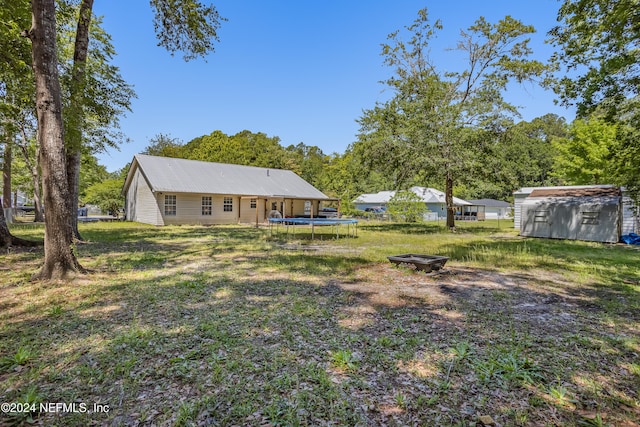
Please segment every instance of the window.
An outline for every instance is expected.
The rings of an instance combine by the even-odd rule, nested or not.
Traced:
[[[257,199],[253,198],[251,199],[250,200],[250,208],[255,209],[257,206]]]
[[[164,214],[168,216],[175,216],[177,213],[177,204],[176,195],[165,195],[164,202]]]
[[[210,196],[203,196],[202,199],[202,210],[201,212],[203,216],[211,216],[212,214],[212,197]]]
[[[232,212],[233,210],[233,198],[231,197],[224,197],[223,204],[223,208],[224,212]]]

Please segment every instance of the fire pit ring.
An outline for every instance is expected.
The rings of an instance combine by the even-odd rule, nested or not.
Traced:
[[[441,270],[444,266],[449,258],[448,257],[431,255],[413,254],[404,254],[387,257],[390,262],[397,265],[405,265],[420,271],[428,272]]]

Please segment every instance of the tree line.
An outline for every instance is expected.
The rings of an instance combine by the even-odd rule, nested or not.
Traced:
[[[453,226],[453,193],[462,198],[492,198],[508,200],[514,190],[522,186],[611,183],[626,186],[636,198],[640,189],[638,87],[639,7],[636,0],[564,0],[558,12],[558,25],[548,32],[548,39],[557,52],[546,62],[534,60],[528,37],[536,29],[508,16],[492,24],[481,17],[461,33],[455,49],[466,58],[457,69],[443,69],[429,58],[430,42],[444,26],[440,20],[431,20],[426,9],[420,10],[412,24],[391,34],[382,46],[383,63],[394,72],[384,84],[391,90],[392,98],[363,111],[358,138],[341,154],[325,154],[320,148],[303,144],[283,146],[278,137],[247,131],[228,136],[218,130],[183,144],[167,135],[158,134],[144,151],[150,154],[287,169],[292,170],[329,195],[341,198],[346,206],[360,193],[422,185],[446,190],[449,225]],[[73,250],[74,241],[81,239],[75,218],[78,203],[108,197],[107,180],[113,192],[125,172],[109,175],[95,160],[95,154],[125,139],[118,131],[118,118],[128,111],[134,92],[110,62],[116,51],[92,12],[93,0],[10,0],[0,12],[0,127],[6,202],[12,176],[17,187],[32,189],[35,201],[45,204],[45,261],[38,278],[64,277],[68,272],[81,271]],[[214,7],[194,0],[152,0],[159,43],[172,52],[182,51],[186,60],[213,52],[219,26],[225,21]],[[555,91],[562,105],[576,105],[578,116],[571,124],[552,114],[528,122],[520,121],[517,109],[502,98],[508,84],[534,81]],[[0,244],[21,243],[9,233],[0,211]]]

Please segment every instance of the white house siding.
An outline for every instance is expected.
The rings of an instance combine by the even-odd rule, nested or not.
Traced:
[[[152,192],[144,177],[138,168],[134,175],[126,195],[126,215],[128,220],[155,225],[164,225],[159,207],[155,196]]]
[[[204,194],[182,193],[168,193],[158,193],[158,202],[162,209],[162,215],[165,225],[194,224],[200,224],[204,225],[213,224],[234,224],[239,222],[239,207],[240,198],[237,196],[228,196]],[[176,215],[164,215],[164,196],[176,194]],[[212,196],[212,215],[202,215],[202,196]],[[224,197],[231,197],[233,201],[233,210],[228,212],[224,212]]]
[[[508,217],[508,214],[509,208],[505,208],[489,206],[485,206],[485,219],[504,219]]]

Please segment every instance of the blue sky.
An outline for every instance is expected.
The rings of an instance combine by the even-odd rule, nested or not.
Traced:
[[[159,133],[168,134],[185,142],[218,129],[230,135],[245,129],[279,137],[283,146],[300,143],[319,146],[326,154],[341,153],[355,140],[358,129],[357,119],[378,101],[384,101],[390,94],[380,82],[391,75],[391,70],[383,66],[380,45],[386,41],[388,34],[411,24],[420,8],[427,7],[431,20],[440,19],[444,27],[433,44],[431,52],[441,70],[461,70],[455,53],[446,50],[455,46],[461,30],[469,27],[481,15],[492,23],[508,15],[534,26],[538,32],[531,37],[536,59],[547,60],[553,49],[544,43],[547,33],[556,23],[559,0],[460,0],[456,1],[370,0],[365,1],[345,0],[271,0],[218,0],[214,2],[221,15],[228,19],[222,26],[215,52],[205,59],[186,62],[178,55],[173,57],[157,45],[153,31],[152,16],[147,1],[113,0],[97,0],[93,12],[104,17],[103,27],[111,34],[118,55],[114,60],[126,81],[133,85],[138,97],[132,104],[132,112],[121,119],[121,130],[131,141],[98,157],[110,172],[123,167]],[[554,95],[532,84],[512,87],[506,95],[507,101],[519,106],[524,121],[553,112],[572,120],[575,113],[553,104]]]

